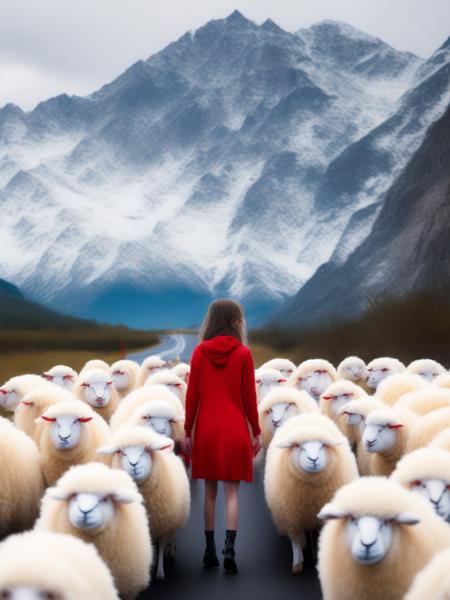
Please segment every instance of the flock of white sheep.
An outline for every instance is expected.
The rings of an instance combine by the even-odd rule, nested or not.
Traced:
[[[266,500],[278,531],[290,539],[292,546],[292,570],[295,575],[302,572],[307,533],[323,525],[319,535],[317,567],[325,600],[443,600],[450,596],[450,373],[434,360],[417,360],[407,366],[390,357],[377,358],[366,365],[359,357],[348,357],[336,369],[327,361],[319,359],[306,360],[297,367],[287,359],[273,359],[256,371],[256,380],[260,423],[266,452],[264,485]]]
[[[0,404],[13,418],[0,418],[0,536],[7,539],[0,543],[0,597],[15,600],[38,600],[44,597],[65,600],[133,599],[150,584],[152,565],[155,579],[164,580],[164,560],[174,560],[176,532],[186,524],[191,506],[188,470],[178,451],[184,432],[184,405],[190,366],[182,362],[173,367],[157,356],[149,356],[142,365],[123,359],[110,366],[102,360],[90,360],[79,373],[61,364],[41,375],[15,376],[0,387]],[[378,358],[367,364],[357,357],[348,357],[336,368],[326,360],[311,359],[297,366],[287,359],[273,359],[255,371],[259,416],[265,450],[254,460],[265,463],[264,489],[266,501],[278,531],[292,541],[292,573],[302,573],[307,534],[321,526],[317,566],[325,600],[397,600],[441,600],[450,594],[450,372],[433,360],[414,361],[407,367],[394,358]]]

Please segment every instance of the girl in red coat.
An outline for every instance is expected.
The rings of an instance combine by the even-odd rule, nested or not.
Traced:
[[[192,479],[205,479],[205,497],[204,508],[206,547],[203,563],[207,567],[219,566],[214,539],[215,508],[218,481],[223,481],[226,504],[227,527],[224,553],[224,567],[226,572],[237,573],[234,546],[237,528],[238,506],[238,491],[240,480],[251,482],[253,477],[253,458],[261,448],[261,439],[258,418],[253,359],[249,348],[244,344],[246,337],[244,317],[241,305],[231,300],[216,300],[210,305],[200,333],[201,342],[193,351],[186,401],[185,438],[182,443],[182,450],[192,457]],[[250,429],[253,435],[252,443]]]

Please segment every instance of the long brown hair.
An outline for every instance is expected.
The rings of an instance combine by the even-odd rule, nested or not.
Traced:
[[[227,335],[235,337],[242,342],[246,344],[247,338],[246,327],[243,308],[238,302],[230,299],[217,299],[210,304],[206,315],[200,330],[199,337],[201,341],[207,340],[219,335]]]

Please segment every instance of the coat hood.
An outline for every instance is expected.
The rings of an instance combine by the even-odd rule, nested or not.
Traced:
[[[202,342],[199,347],[201,351],[205,354],[212,363],[220,367],[224,367],[227,363],[229,357],[234,350],[243,344],[238,339],[232,336],[218,336]]]

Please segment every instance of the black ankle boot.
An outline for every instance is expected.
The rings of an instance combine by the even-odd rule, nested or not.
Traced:
[[[219,562],[217,557],[215,544],[214,539],[214,530],[208,531],[205,530],[206,546],[204,555],[203,562],[205,568],[213,568],[219,566]]]
[[[236,535],[236,530],[226,530],[225,548],[222,552],[224,556],[224,563],[223,565],[226,573],[235,574],[238,572],[237,565],[235,561],[235,551],[234,546]]]

